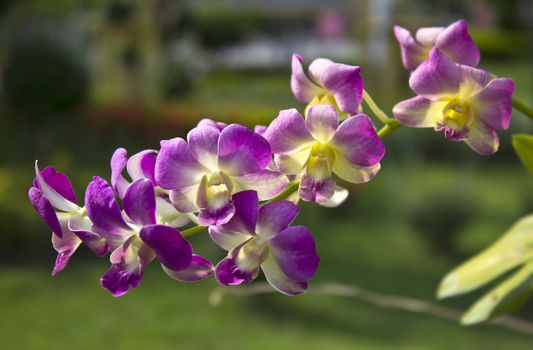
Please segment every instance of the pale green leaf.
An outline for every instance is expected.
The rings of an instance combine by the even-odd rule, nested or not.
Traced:
[[[461,317],[461,324],[469,325],[482,322],[514,311],[522,305],[533,292],[533,262],[530,262],[522,267],[522,268],[491,290],[480,299]]]
[[[522,162],[524,166],[528,171],[529,173],[533,174],[533,136],[525,134],[515,134],[512,138],[512,143],[515,150],[517,154]]]
[[[521,219],[506,232],[500,239],[483,251],[458,267],[445,276],[441,282],[437,294],[439,299],[465,293],[477,288],[493,280],[504,273],[516,267],[529,261],[533,261],[533,214]]]

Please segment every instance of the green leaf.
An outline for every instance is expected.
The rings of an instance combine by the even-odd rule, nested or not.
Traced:
[[[533,261],[524,266],[510,277],[491,290],[475,303],[461,318],[461,323],[465,325],[470,325],[492,319],[498,316],[512,312],[519,308],[533,292]]]
[[[504,273],[518,266],[533,260],[533,214],[521,219],[506,232],[500,239],[483,251],[458,267],[445,276],[441,282],[436,296],[440,299],[465,293],[477,288],[488,283]]]
[[[530,174],[533,174],[533,136],[525,134],[515,134],[512,138],[512,143],[514,148],[516,152],[523,164]]]

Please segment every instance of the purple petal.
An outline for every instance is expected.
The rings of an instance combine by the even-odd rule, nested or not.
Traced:
[[[339,125],[339,120],[337,111],[334,106],[326,104],[327,105],[317,105],[313,106],[308,110],[305,122],[308,130],[316,140],[322,143],[328,143],[333,136]]]
[[[132,236],[114,251],[111,255],[110,259],[112,266],[105,272],[101,278],[102,287],[110,291],[114,297],[118,297],[123,295],[128,292],[131,288],[137,287],[140,283],[143,277],[143,272],[145,267],[153,258],[153,254],[150,248],[145,244],[136,236]]]
[[[288,176],[298,176],[304,168],[306,164],[309,159],[312,149],[312,143],[307,148],[289,155],[281,154],[276,154],[274,157],[274,161],[277,169]]]
[[[252,250],[251,254],[241,253],[245,245],[249,243],[248,241],[229,252],[227,257],[219,262],[215,268],[215,277],[218,282],[223,285],[239,285],[243,283],[249,283],[257,277],[260,268],[261,260],[261,254],[258,255]]]
[[[156,223],[156,201],[154,188],[152,182],[148,179],[139,179],[132,183],[127,189],[123,201],[124,210],[129,219],[138,226],[152,225]]]
[[[216,208],[202,208],[198,215],[198,223],[203,226],[220,225],[227,224],[233,216],[235,212],[235,208],[232,202],[230,200],[226,205]]]
[[[202,125],[192,129],[187,136],[187,142],[188,142],[190,151],[197,161],[205,167],[209,169],[217,169],[218,164],[217,159],[218,141],[221,131],[216,127],[209,125],[206,121]]]
[[[332,143],[335,147],[337,157],[343,157],[355,165],[364,166],[370,166],[380,162],[383,157],[385,152],[385,148],[381,139],[377,134],[371,121],[364,113],[359,115],[349,118],[340,125],[333,138]]]
[[[36,177],[34,180],[34,186],[42,191],[42,193],[54,208],[66,212],[76,212],[80,209],[74,202],[76,201],[76,197],[72,189],[72,186],[69,180],[64,174],[56,172],[53,167],[47,167],[42,171],[39,170],[38,165],[36,160],[35,165],[35,171]]]
[[[499,139],[495,129],[480,120],[474,119],[474,121],[470,124],[469,129],[468,138],[464,141],[475,151],[483,155],[489,155],[494,153],[498,150],[499,144]]]
[[[52,234],[52,243],[54,248],[58,253],[52,273],[52,276],[54,276],[65,268],[69,261],[71,256],[72,256],[82,242],[74,233],[68,230],[68,219],[69,215],[67,214],[60,217],[60,222],[63,233],[62,237],[57,236],[56,234]]]
[[[241,176],[257,172],[266,168],[272,159],[272,152],[268,141],[264,138],[245,127],[237,124],[232,124],[225,128],[221,133],[218,142],[218,164],[220,169],[230,176]]]
[[[173,138],[175,139],[161,141],[161,149],[157,157],[155,169],[155,176],[157,184],[163,188],[170,190],[179,189],[198,184],[203,175],[207,170],[194,157],[190,151],[186,141],[180,138]]]
[[[223,225],[209,227],[209,233],[213,241],[222,248],[228,251],[238,246],[246,241],[255,234],[256,224],[259,212],[257,192],[253,191],[244,191],[236,194],[232,197],[235,212],[230,221]]]
[[[129,184],[127,180],[123,177],[122,173],[128,162],[127,157],[127,151],[123,148],[118,148],[113,154],[111,160],[111,184],[120,198],[123,198],[126,189]]]
[[[298,281],[305,282],[309,281],[315,274],[319,264],[320,259],[316,251],[316,247],[315,242],[308,228],[304,226],[294,226],[285,229],[271,239],[269,243],[272,254],[283,272],[290,278]]]
[[[472,98],[473,100],[474,114],[480,119],[493,128],[504,129],[509,128],[512,110],[512,97],[514,90],[514,82],[512,79],[502,78],[491,80],[488,84],[481,92]]]
[[[259,172],[239,177],[233,177],[232,179],[235,187],[233,192],[239,192],[247,190],[256,190],[260,201],[271,199],[283,191],[288,181],[286,176],[279,172],[265,169]]]
[[[185,269],[179,271],[171,270],[163,266],[163,270],[171,277],[176,280],[183,282],[194,282],[202,280],[210,276],[214,272],[214,268],[212,263],[208,260],[199,255],[193,254],[191,264]]]
[[[337,63],[333,63],[325,68],[320,77],[320,80],[322,84],[334,97],[341,111],[350,115],[357,114],[362,101],[363,91],[363,79],[360,73],[360,68],[357,66],[353,66]]]
[[[469,34],[466,21],[460,20],[455,22],[446,28],[438,37],[436,41],[436,47],[440,49],[445,54],[451,58],[454,62],[470,66],[477,66],[480,59],[480,52],[477,46]]]
[[[140,152],[134,155],[128,159],[127,164],[127,169],[128,173],[132,180],[145,179],[149,179],[156,186],[155,175],[155,167],[157,151],[149,149]]]
[[[489,76],[487,72],[481,69],[476,68],[463,65],[458,65],[461,74],[461,78],[459,95],[465,99],[466,99],[478,93],[486,86],[489,79]]]
[[[438,49],[435,48],[430,51],[429,59],[423,62],[411,75],[409,80],[409,84],[412,90],[419,95],[431,99],[437,99],[443,97],[447,97],[458,93],[460,81],[460,71],[456,64],[441,53]]]
[[[334,195],[335,191],[335,181],[330,178],[319,180],[314,179],[313,177],[305,173],[301,178],[299,189],[299,195],[301,199],[305,201],[318,202],[323,202],[327,201]]]
[[[407,126],[414,127],[435,127],[439,119],[442,118],[443,110],[445,104],[434,102],[422,96],[416,96],[416,97],[402,101],[397,104],[393,107],[393,112],[396,119],[401,123]],[[438,109],[440,106],[440,112]]]
[[[271,145],[273,154],[283,154],[296,152],[301,149],[309,146],[314,140],[308,130],[304,119],[296,109],[280,110],[278,117],[272,121],[272,122],[265,133],[265,137]]]
[[[207,118],[204,119],[200,120],[198,124],[197,123],[197,127],[213,127],[221,131],[226,127],[227,127],[227,123],[217,122]]]
[[[267,129],[267,126],[261,125],[256,125],[254,128],[254,132],[264,137],[264,135]]]
[[[303,293],[307,288],[309,284],[305,281],[299,281],[292,279],[285,274],[278,264],[274,257],[270,254],[261,266],[261,268],[267,280],[272,287],[282,293],[289,296],[294,296]]]
[[[292,69],[291,78],[291,89],[293,93],[297,100],[301,102],[309,102],[317,95],[323,92],[321,88],[308,79],[306,75],[302,66],[302,62],[303,60],[301,56],[297,54],[292,54],[292,61],[291,65]]]
[[[71,183],[67,176],[60,172],[56,172],[53,166],[46,166],[40,173],[41,176],[48,186],[49,186],[56,192],[64,198],[73,203],[77,203],[77,198],[75,194]],[[38,181],[34,181],[34,185],[39,188]],[[37,162],[36,164],[36,172],[38,172]]]
[[[120,209],[115,199],[114,192],[106,181],[99,177],[95,176],[87,188],[85,198],[87,214],[93,223],[95,232],[104,237],[108,242],[112,250],[116,249],[131,234],[132,230],[123,220]]]
[[[191,262],[192,254],[192,249],[190,243],[184,239],[179,231],[174,228],[162,225],[149,225],[142,228],[140,235],[141,239],[154,251],[159,261],[167,268],[173,270],[181,270],[187,268]]]
[[[86,245],[98,256],[104,256],[109,250],[108,244],[103,237],[92,231],[92,223],[88,217],[83,217],[80,215],[74,215],[69,218],[68,224],[68,229],[78,236],[82,241]]]
[[[409,31],[399,26],[394,26],[394,33],[398,42],[400,46],[402,61],[405,68],[412,71],[416,69],[426,58],[428,53],[426,48],[417,43]]]
[[[31,203],[33,207],[52,231],[60,238],[63,236],[63,233],[56,214],[55,210],[39,189],[35,187],[31,187],[29,190],[28,195]]]
[[[334,208],[339,206],[344,203],[345,199],[346,200],[349,195],[349,191],[337,185],[335,187],[335,192],[334,194],[328,201],[319,203],[322,206],[330,208]]]
[[[294,221],[300,210],[298,206],[286,200],[270,203],[264,205],[260,208],[256,231],[259,236],[270,238],[275,236],[280,232],[288,227]]]

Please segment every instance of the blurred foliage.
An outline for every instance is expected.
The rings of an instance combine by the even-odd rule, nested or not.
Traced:
[[[533,136],[525,134],[518,134],[513,136],[512,143],[513,141],[513,146],[520,159],[527,170],[533,175]]]
[[[89,79],[87,69],[74,50],[61,40],[61,36],[55,31],[59,29],[41,21],[32,22],[28,27],[19,29],[9,45],[4,70],[4,85],[3,90],[7,105],[15,115],[20,115],[36,120],[62,115],[73,110],[86,100],[88,89]]]

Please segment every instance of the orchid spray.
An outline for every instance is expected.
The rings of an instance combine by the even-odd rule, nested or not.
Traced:
[[[56,274],[65,268],[78,247],[84,244],[100,257],[109,254],[110,268],[101,276],[101,285],[116,297],[123,295],[140,284],[146,265],[156,260],[171,278],[184,282],[196,282],[213,276],[222,285],[231,286],[250,283],[262,272],[270,285],[279,292],[292,296],[305,292],[320,262],[312,232],[306,226],[292,225],[300,210],[298,204],[300,200],[331,207],[341,205],[349,194],[341,183],[365,183],[372,180],[381,170],[380,162],[386,154],[383,139],[402,126],[422,128],[429,127],[442,133],[449,141],[462,141],[478,154],[489,155],[498,151],[499,139],[496,131],[509,129],[513,106],[533,119],[533,110],[513,98],[514,84],[511,79],[497,77],[479,67],[480,52],[468,31],[466,21],[460,20],[447,27],[420,28],[413,36],[407,29],[396,26],[393,31],[400,45],[402,64],[410,72],[409,86],[417,96],[395,104],[390,117],[380,109],[364,88],[362,69],[323,58],[312,61],[306,74],[303,57],[295,53],[292,57],[290,87],[296,99],[308,104],[305,110],[285,109],[266,127],[258,126],[253,130],[238,124],[226,124],[207,119],[200,121],[185,137],[161,141],[159,149],[142,150],[129,158],[125,149],[118,148],[111,158],[111,183],[96,175],[87,187],[84,200],[80,205],[68,177],[49,166],[41,169],[35,162],[35,179],[28,193],[31,203],[52,232],[53,245],[58,254],[52,274]],[[530,293],[533,273],[533,228],[531,216],[518,222],[501,240],[445,277],[438,292],[439,297],[447,297],[475,289],[517,266],[521,268],[484,297],[465,314],[463,321],[469,323],[484,321],[505,312],[526,292]],[[227,257],[216,263],[195,253],[187,237],[202,233],[227,252]],[[516,150],[528,169],[533,170],[533,136],[519,135],[513,139]],[[367,114],[362,113],[362,101],[383,126],[378,128]]]

